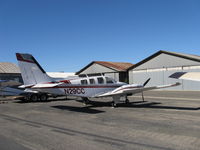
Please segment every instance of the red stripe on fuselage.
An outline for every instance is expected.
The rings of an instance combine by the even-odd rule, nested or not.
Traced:
[[[78,85],[76,86],[72,86],[68,85],[70,86],[62,86],[48,87],[42,87],[38,89],[45,88],[116,88],[121,87],[116,85],[112,86],[97,86],[99,85],[95,86],[82,86]]]
[[[58,82],[62,82],[67,84],[71,84],[70,80],[62,80]]]

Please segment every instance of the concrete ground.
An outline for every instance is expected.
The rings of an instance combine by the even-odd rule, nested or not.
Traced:
[[[0,106],[0,150],[68,150],[118,150],[116,149],[124,150],[136,149],[149,150],[155,150],[159,149],[164,150],[189,150],[199,150],[200,144],[200,92],[172,92],[154,91],[152,92],[145,92],[145,102],[141,102],[141,94],[130,97],[131,103],[127,105],[125,104],[119,104],[117,108],[110,108],[110,99],[95,99],[91,104],[84,106],[79,99],[71,98],[68,101],[62,98],[46,102],[36,102],[26,103],[16,100],[2,99]]]

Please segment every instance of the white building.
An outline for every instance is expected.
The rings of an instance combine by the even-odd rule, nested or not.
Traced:
[[[180,53],[171,52],[167,51],[163,51],[161,50],[154,54],[141,61],[133,66],[133,67],[129,68],[129,82],[130,84],[135,83],[142,84],[149,78],[151,78],[150,82],[146,85],[148,86],[159,85],[172,83],[179,82],[182,84],[179,86],[166,89],[167,90],[200,90],[200,82],[172,79],[173,78],[168,78],[172,73],[179,72],[200,72],[200,56],[184,54]]]

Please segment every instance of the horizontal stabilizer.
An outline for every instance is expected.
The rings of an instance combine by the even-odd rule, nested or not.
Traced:
[[[31,87],[32,88],[50,88],[55,87],[64,83],[47,83],[45,84],[37,84]]]
[[[28,84],[30,85],[22,85],[18,87],[20,88],[30,88],[34,85],[32,84]]]

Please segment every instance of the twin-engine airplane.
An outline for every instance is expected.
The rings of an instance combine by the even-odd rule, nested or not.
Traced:
[[[77,96],[83,98],[83,100],[87,100],[87,98],[92,98],[111,97],[113,98],[112,105],[114,108],[118,102],[119,103],[120,99],[123,98],[125,99],[125,102],[128,102],[127,96],[149,90],[164,88],[175,86],[179,85],[180,83],[165,85],[149,87],[144,86],[149,82],[149,78],[143,85],[133,84],[129,84],[121,82],[117,82],[111,78],[104,76],[82,77],[78,77],[70,79],[60,79],[49,77],[33,56],[29,54],[23,54],[17,53],[16,55],[19,65],[24,83],[21,87],[29,90],[35,92],[28,96],[28,100],[47,100],[48,94],[55,95]]]

